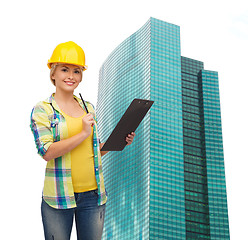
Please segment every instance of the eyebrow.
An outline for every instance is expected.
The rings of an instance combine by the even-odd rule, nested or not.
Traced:
[[[70,68],[65,65],[62,65],[62,67],[64,67],[68,69]],[[77,67],[72,70],[76,70],[79,69],[80,71],[80,68],[78,67]]]

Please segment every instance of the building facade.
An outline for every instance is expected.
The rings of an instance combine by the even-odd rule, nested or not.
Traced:
[[[97,114],[100,137],[102,142],[106,141],[108,137],[133,99],[138,98],[154,100],[154,104],[136,131],[136,136],[132,145],[126,147],[122,152],[111,152],[103,157],[103,168],[106,186],[108,193],[103,239],[123,240],[164,239],[229,239],[229,230],[225,179],[218,78],[217,72],[205,70],[202,62],[187,58],[181,56],[180,41],[180,27],[151,17],[146,24],[124,41],[113,51],[102,65],[99,75],[99,86],[97,106]]]

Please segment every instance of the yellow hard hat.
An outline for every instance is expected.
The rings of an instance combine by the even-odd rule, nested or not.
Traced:
[[[47,64],[50,70],[51,68],[52,63],[64,63],[77,65],[83,67],[83,71],[87,69],[87,66],[85,64],[85,55],[83,50],[80,46],[75,43],[71,41],[63,43],[62,43],[58,45],[57,46],[54,50],[52,55]]]

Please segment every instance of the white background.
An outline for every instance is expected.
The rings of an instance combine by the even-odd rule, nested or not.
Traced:
[[[76,94],[80,91],[85,98],[96,105],[97,95],[98,75],[101,65],[114,48],[138,29],[151,17],[181,26],[181,52],[183,56],[203,61],[206,69],[218,71],[219,75],[224,151],[231,239],[236,240],[248,239],[247,220],[248,213],[247,204],[247,185],[248,181],[247,172],[247,143],[248,129],[247,125],[248,81],[247,73],[248,39],[248,10],[246,1],[238,0],[232,1],[168,0],[131,0],[119,1],[115,0],[73,1],[56,0],[46,1],[24,1],[4,1],[0,8],[1,32],[1,81],[1,170],[1,196],[0,200],[2,225],[0,235],[0,239],[43,239],[43,232],[40,214],[41,193],[44,179],[45,162],[37,155],[31,132],[29,128],[29,120],[31,109],[37,102],[46,98],[53,92],[54,88],[49,79],[49,71],[46,64],[57,44],[72,40],[79,44],[85,51],[88,70],[84,72],[84,78]],[[75,239],[75,228],[71,239]]]

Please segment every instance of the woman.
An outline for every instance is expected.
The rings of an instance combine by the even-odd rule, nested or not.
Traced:
[[[44,229],[45,239],[66,240],[70,239],[74,214],[75,218],[78,239],[88,240],[86,239],[96,240],[101,239],[104,221],[105,205],[107,198],[103,178],[101,157],[108,152],[99,151],[104,144],[99,142],[95,113],[93,105],[86,101],[86,107],[81,99],[73,95],[74,91],[82,80],[82,73],[88,68],[85,64],[85,57],[83,49],[73,42],[66,42],[58,45],[55,49],[48,63],[50,70],[50,79],[56,88],[56,92],[47,99],[38,103],[32,110],[31,119],[31,129],[34,135],[36,145],[39,153],[47,162],[41,209]],[[130,133],[126,139],[128,146],[132,143],[135,133]]]

